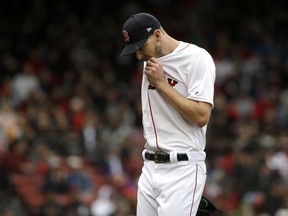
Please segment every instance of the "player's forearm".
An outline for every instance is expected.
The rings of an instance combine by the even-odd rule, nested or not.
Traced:
[[[211,105],[207,103],[194,101],[187,98],[178,93],[177,91],[168,84],[162,83],[164,84],[160,86],[159,85],[157,89],[160,94],[176,109],[183,118],[189,122],[196,124],[198,127],[202,127],[206,125],[209,121],[211,113]]]

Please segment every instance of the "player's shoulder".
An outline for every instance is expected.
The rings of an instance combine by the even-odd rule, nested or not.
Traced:
[[[195,44],[182,41],[180,43],[181,48],[182,46],[182,51],[191,53],[192,54],[198,54],[200,55],[205,54],[203,55],[209,54],[206,49]]]
[[[192,57],[198,61],[200,60],[206,63],[208,62],[212,62],[210,63],[214,64],[214,61],[211,54],[204,48],[192,43],[183,42],[185,43],[187,47],[186,54],[184,55]]]

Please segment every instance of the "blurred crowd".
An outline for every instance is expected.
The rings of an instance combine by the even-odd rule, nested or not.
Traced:
[[[214,58],[216,66],[215,102],[207,135],[207,181],[205,192],[227,216],[288,216],[288,28],[287,8],[285,1],[269,0],[259,1],[199,0],[111,1],[52,0],[52,1],[14,0],[0,2],[0,192],[11,190],[10,198],[17,198],[13,183],[22,176],[38,176],[41,180],[37,186],[44,198],[32,214],[41,216],[131,216],[135,215],[137,183],[142,164],[141,154],[144,143],[141,122],[140,88],[142,75],[141,64],[132,56],[119,58],[123,45],[121,32],[122,24],[130,14],[143,11],[155,14],[167,31],[176,38],[196,44],[208,50]],[[1,215],[32,215],[31,210],[25,204],[20,214],[10,204],[0,210]],[[64,194],[66,201],[58,202]]]

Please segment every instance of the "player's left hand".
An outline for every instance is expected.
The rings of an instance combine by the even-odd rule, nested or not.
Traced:
[[[152,85],[156,88],[159,88],[161,85],[166,84],[167,84],[165,77],[164,70],[162,65],[156,58],[152,57],[145,63],[147,63],[145,69],[144,68],[144,73],[146,74],[151,85]]]

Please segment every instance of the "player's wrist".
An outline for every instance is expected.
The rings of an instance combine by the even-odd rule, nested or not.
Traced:
[[[168,83],[163,81],[163,82],[156,83],[158,84],[154,87],[158,90],[160,91],[164,91],[168,88],[171,87]]]

